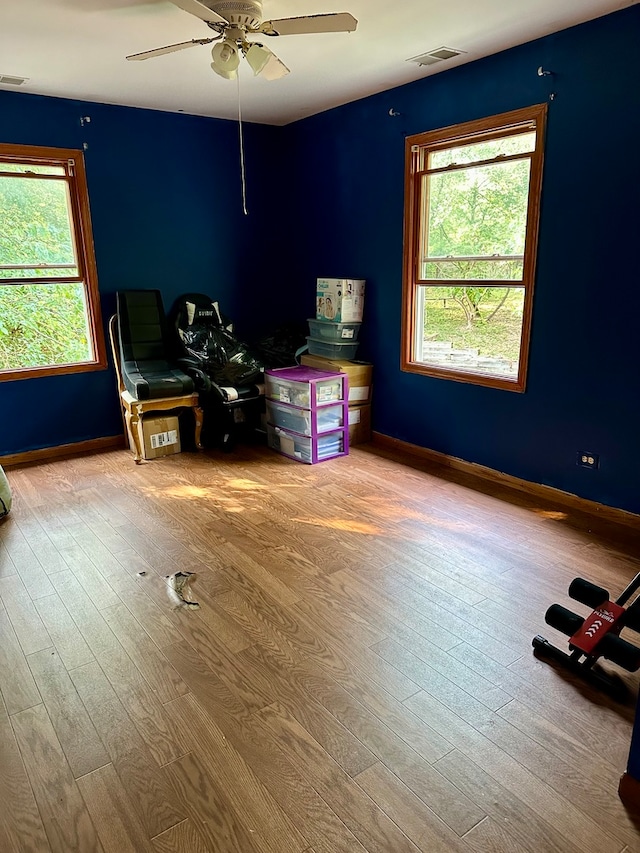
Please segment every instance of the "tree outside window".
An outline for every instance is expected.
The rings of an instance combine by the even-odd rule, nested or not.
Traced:
[[[525,387],[536,253],[546,105],[542,105],[407,138],[406,159],[404,305],[402,369],[412,372],[520,391]]]

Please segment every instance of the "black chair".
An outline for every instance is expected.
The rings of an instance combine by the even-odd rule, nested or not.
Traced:
[[[109,329],[120,398],[128,436],[135,453],[135,460],[138,464],[142,458],[141,424],[143,416],[149,412],[168,411],[181,408],[192,408],[194,415],[196,448],[203,449],[200,440],[203,418],[193,380],[171,361],[172,341],[169,335],[160,292],[156,290],[122,291],[117,293],[117,314],[110,319]]]
[[[204,439],[206,443],[218,445],[229,452],[239,438],[249,439],[261,434],[261,415],[264,410],[263,362],[234,334],[233,323],[221,312],[217,302],[205,294],[187,293],[180,297],[174,305],[171,314],[175,331],[176,363],[194,380],[205,415]]]
[[[117,293],[117,315],[122,376],[126,388],[137,400],[142,400],[187,394],[194,392],[194,381],[169,361],[168,354],[172,352],[172,343],[167,332],[167,325],[161,295],[158,290],[122,291]]]

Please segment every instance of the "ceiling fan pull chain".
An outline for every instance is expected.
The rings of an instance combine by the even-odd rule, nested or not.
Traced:
[[[240,149],[241,179],[242,191],[242,202],[244,215],[248,215],[246,200],[246,181],[245,170],[244,147],[242,120],[240,85],[240,74],[237,78],[238,104],[239,135]]]

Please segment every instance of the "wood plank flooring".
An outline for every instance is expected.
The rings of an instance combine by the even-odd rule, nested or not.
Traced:
[[[617,798],[618,781],[626,766],[638,677],[620,673],[629,687],[629,702],[621,705],[532,656],[531,639],[538,631],[564,647],[566,639],[544,625],[544,611],[554,602],[581,609],[567,598],[568,583],[579,574],[618,593],[640,568],[640,530],[607,523],[466,475],[371,447],[355,448],[349,457],[313,466],[299,465],[260,447],[242,447],[232,454],[181,454],[135,467],[129,452],[119,450],[10,469],[15,509],[0,527],[0,849],[4,853],[121,853],[466,853],[640,853],[640,825]],[[179,570],[197,572],[192,591],[201,609],[175,609],[167,593],[166,575]]]

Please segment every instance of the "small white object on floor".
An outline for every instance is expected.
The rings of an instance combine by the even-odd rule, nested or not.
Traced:
[[[192,609],[199,609],[199,603],[191,599],[191,594],[190,585],[196,577],[196,573],[179,571],[171,575],[167,576],[167,589],[170,600],[174,603],[174,609],[180,607],[184,607]]]

